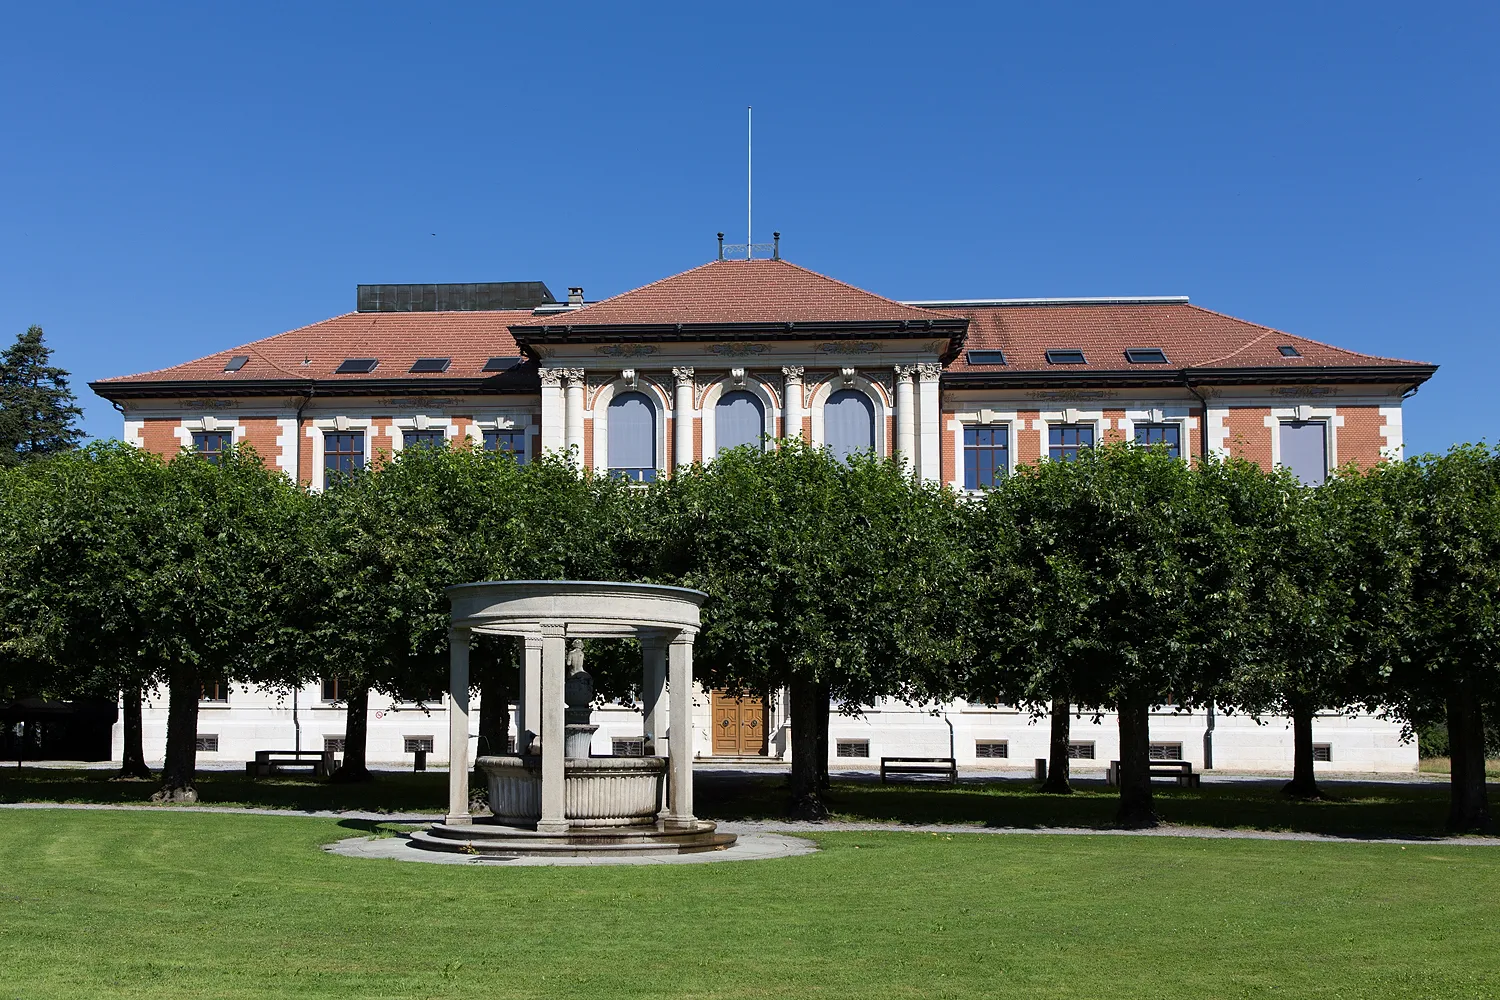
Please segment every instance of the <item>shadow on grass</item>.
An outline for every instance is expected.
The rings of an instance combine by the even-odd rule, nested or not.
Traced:
[[[1309,802],[1289,799],[1280,793],[1282,781],[1215,781],[1211,778],[1198,790],[1159,784],[1154,790],[1157,812],[1166,824],[1311,833],[1348,837],[1442,837],[1449,791],[1443,783],[1325,783],[1333,799]],[[1072,796],[1041,795],[1030,780],[1018,778],[944,785],[912,783],[882,786],[877,781],[844,779],[837,781],[826,798],[837,819],[908,824],[943,823],[1039,829],[1053,827],[1106,829],[1112,827],[1117,803],[1116,791],[1097,780],[1079,779]],[[296,810],[442,813],[446,800],[446,772],[379,771],[368,784],[336,785],[318,778],[251,779],[240,772],[201,772],[196,780],[201,804]],[[86,769],[7,768],[0,772],[0,802],[136,804],[148,803],[156,782],[111,780],[113,772]],[[787,776],[699,771],[695,781],[695,810],[701,817],[721,820],[786,818],[788,801]],[[341,819],[352,830],[391,831],[392,822]]]
[[[1209,783],[1195,790],[1165,785],[1153,786],[1156,809],[1164,824],[1220,828],[1302,832],[1355,838],[1444,836],[1449,791],[1445,785],[1409,783],[1328,783],[1327,790],[1334,798],[1317,801],[1296,801],[1281,794],[1282,780]],[[826,799],[836,819],[910,824],[945,823],[1032,829],[1055,827],[1106,829],[1113,827],[1118,792],[1101,781],[1079,780],[1072,795],[1044,795],[1027,779],[942,784],[881,785],[872,781],[836,781]],[[719,820],[784,818],[788,795],[786,777],[699,774],[695,792],[696,812]]]

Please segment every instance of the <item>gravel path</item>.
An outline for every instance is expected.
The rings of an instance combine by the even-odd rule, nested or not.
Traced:
[[[1135,836],[1313,842],[1500,847],[1500,837],[1401,837],[1343,836],[1298,832],[1180,826],[1163,826],[1148,830],[1134,830],[1057,827],[1027,828],[948,824],[919,824],[840,822],[831,821],[819,823],[785,820],[741,820],[720,822],[720,827],[727,832],[748,834],[783,833],[810,835],[822,832],[897,832],[938,834],[1106,836]],[[74,810],[103,810],[306,817],[417,824],[441,822],[442,815],[427,813],[387,813],[360,811],[265,809],[243,807],[33,803],[0,803],[0,809],[33,810],[51,809]]]

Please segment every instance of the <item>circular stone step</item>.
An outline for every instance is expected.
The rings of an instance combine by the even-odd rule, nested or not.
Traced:
[[[411,846],[426,850],[460,854],[512,856],[612,856],[681,854],[723,850],[735,844],[736,835],[717,832],[717,823],[699,820],[696,829],[684,831],[666,831],[657,826],[626,828],[582,828],[558,834],[540,833],[533,829],[482,823],[463,825],[437,824],[409,835]]]

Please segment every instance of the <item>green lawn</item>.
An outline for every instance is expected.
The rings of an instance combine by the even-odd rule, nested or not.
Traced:
[[[361,860],[325,855],[318,845],[359,832],[359,824],[314,818],[221,815],[187,810],[94,813],[0,810],[0,1000],[99,997],[177,998],[668,997],[762,998],[999,997],[1052,998],[1474,998],[1499,995],[1500,850],[1490,848],[1095,836],[1016,836],[871,833],[824,835],[820,854],[776,861],[587,869],[459,867]]]
[[[1349,836],[1442,836],[1449,792],[1445,782],[1328,785],[1334,800],[1309,803],[1290,801],[1279,793],[1281,782],[1215,782],[1212,778],[1199,790],[1181,790],[1171,786],[1158,786],[1157,809],[1167,822],[1187,825],[1312,832]],[[1110,826],[1117,803],[1116,792],[1097,780],[1079,781],[1076,795],[1061,797],[1038,794],[1029,780],[962,784],[955,788],[930,784],[882,786],[874,782],[838,781],[828,798],[839,819],[912,823],[930,822],[1038,828],[1052,826],[1099,828]],[[203,772],[197,784],[203,803],[298,809],[442,812],[446,803],[446,773],[381,772],[373,783],[350,786],[309,779],[249,780],[240,772]],[[118,803],[146,801],[155,786],[149,783],[108,781],[109,772],[32,768],[0,770],[0,802],[28,801]],[[786,802],[785,777],[780,775],[750,776],[700,770],[696,778],[697,813],[719,819],[780,819]],[[1500,805],[1500,785],[1491,789],[1492,800]]]

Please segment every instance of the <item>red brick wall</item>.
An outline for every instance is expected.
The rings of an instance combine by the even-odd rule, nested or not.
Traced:
[[[596,424],[594,420],[584,420],[582,452],[581,460],[584,468],[594,469],[594,436]]]
[[[275,418],[241,418],[238,423],[243,430],[243,437],[238,439],[238,443],[252,447],[267,468],[274,470],[279,468],[278,461],[281,456],[281,450],[278,444],[279,427]]]
[[[1107,426],[1103,434],[1103,439],[1105,443],[1124,440],[1124,434],[1120,427],[1120,422],[1125,418],[1125,410],[1104,410],[1103,413]]]
[[[1020,411],[1013,425],[1012,460],[1015,465],[1038,462],[1041,457],[1040,435],[1033,425],[1040,417],[1040,411]]]
[[[1231,408],[1226,411],[1226,424],[1228,431],[1227,443],[1232,456],[1243,458],[1266,468],[1271,466],[1271,429],[1265,426],[1265,420],[1270,414],[1270,408]]]
[[[948,424],[953,418],[953,411],[941,411],[940,416],[940,482],[948,483],[952,482],[957,474],[956,470],[955,433],[948,429]]]
[[[309,425],[304,421],[300,421],[297,429],[298,465],[298,476],[300,482],[310,484],[312,480],[313,460],[312,452],[313,448],[313,440],[308,434]]]
[[[707,459],[704,454],[703,441],[703,423],[701,417],[694,418],[693,429],[694,438],[693,443],[694,454],[699,462]]]
[[[1338,457],[1340,466],[1353,461],[1362,468],[1369,468],[1382,462],[1380,449],[1385,442],[1380,433],[1386,423],[1377,406],[1340,406],[1337,411],[1343,418],[1343,425],[1337,429]]]
[[[144,420],[141,439],[143,449],[169,459],[177,454],[183,443],[175,436],[175,429],[181,426],[181,420],[174,418],[149,418]]]

